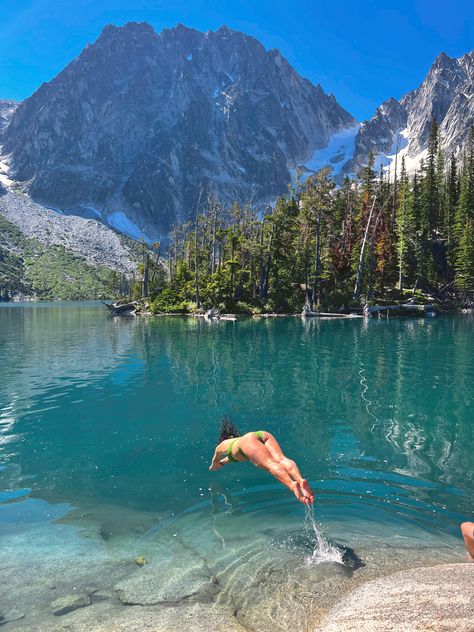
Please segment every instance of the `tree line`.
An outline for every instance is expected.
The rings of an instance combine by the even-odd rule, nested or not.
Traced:
[[[325,168],[305,179],[301,169],[287,196],[278,199],[275,205],[258,211],[250,206],[235,204],[226,209],[212,194],[199,204],[193,220],[173,228],[166,254],[160,254],[158,244],[153,254],[147,254],[142,267],[142,282],[136,284],[135,294],[150,296],[154,312],[183,312],[216,306],[230,312],[298,312],[305,303],[311,309],[344,309],[369,302],[399,300],[422,292],[437,296],[450,296],[465,300],[474,289],[474,130],[470,130],[464,150],[460,155],[445,157],[437,123],[432,121],[426,158],[415,173],[409,176],[402,158],[399,173],[391,174],[382,168],[376,173],[373,154],[357,177],[348,177],[337,187],[330,168]]]

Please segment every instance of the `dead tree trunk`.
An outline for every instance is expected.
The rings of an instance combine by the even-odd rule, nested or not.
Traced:
[[[362,281],[364,262],[365,249],[367,241],[368,234],[377,197],[374,196],[373,204],[370,210],[369,215],[366,226],[363,240],[361,249],[357,271],[355,287],[354,286],[353,300],[358,300],[360,295]]]
[[[141,296],[144,300],[148,295],[148,284],[149,262],[149,257],[148,253],[145,253],[144,257],[143,268],[142,283],[141,292]]]
[[[316,303],[319,303],[319,281],[320,269],[321,247],[321,210],[318,210],[317,214],[316,235],[314,265],[313,289],[312,294],[312,308],[314,309]]]

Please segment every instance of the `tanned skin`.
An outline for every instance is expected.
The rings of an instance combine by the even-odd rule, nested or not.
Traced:
[[[467,557],[469,561],[474,562],[474,522],[465,522],[461,524],[461,530],[468,553],[467,552]]]
[[[264,431],[262,443],[254,432],[250,432],[237,439],[231,438],[223,441],[217,445],[209,470],[213,471],[221,468],[229,462],[226,452],[232,442],[235,441],[232,447],[232,455],[235,460],[240,462],[249,461],[257,467],[264,469],[293,492],[297,499],[304,504],[312,504],[314,500],[314,494],[306,479],[303,478],[295,462],[284,455],[277,441],[271,433]]]

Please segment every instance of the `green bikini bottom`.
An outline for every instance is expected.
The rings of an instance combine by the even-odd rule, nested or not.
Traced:
[[[235,443],[241,439],[241,437],[238,437],[233,440],[229,446],[226,451],[226,455],[229,460],[230,461],[234,462],[238,462],[238,460],[232,456],[232,449]],[[266,431],[255,431],[254,434],[256,434],[258,438],[258,439],[263,445],[264,441],[264,432]],[[243,451],[239,448],[238,451],[245,459],[247,457],[246,456]]]

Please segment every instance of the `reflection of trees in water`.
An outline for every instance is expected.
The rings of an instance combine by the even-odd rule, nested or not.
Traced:
[[[272,430],[283,443],[291,432],[290,444],[299,446],[302,453],[309,447],[321,454],[327,454],[327,438],[314,439],[319,427],[326,429],[320,413],[318,376],[319,372],[315,358],[316,348],[303,344],[303,333],[300,321],[276,322],[249,320],[232,323],[211,323],[204,321],[183,320],[170,322],[159,321],[150,324],[155,328],[160,347],[170,362],[170,375],[176,392],[188,391],[197,412],[202,414],[207,425],[215,430],[222,414],[229,415],[242,431],[263,427]]]
[[[67,306],[45,307],[40,305],[23,308],[17,307],[12,308],[2,307],[0,314],[0,347],[3,357],[8,358],[8,363],[2,367],[2,379],[0,383],[0,403],[2,407],[10,400],[18,406],[30,407],[32,399],[55,388],[61,391],[76,383],[93,383],[115,368],[130,348],[132,332],[137,319],[118,320],[107,317],[102,307]]]
[[[230,415],[241,430],[266,428],[273,432],[311,478],[329,475],[331,465],[349,464],[364,470],[369,456],[371,470],[396,471],[409,476],[446,482],[461,487],[472,478],[471,431],[468,407],[473,370],[469,347],[470,328],[460,319],[443,319],[430,323],[421,320],[380,322],[306,320],[249,320],[217,323],[189,318],[100,319],[94,309],[74,312],[64,308],[18,319],[12,341],[0,332],[1,346],[11,352],[13,344],[19,351],[8,371],[10,404],[15,400],[17,422],[7,433],[24,433],[26,441],[15,443],[13,459],[25,479],[34,476],[41,494],[66,499],[70,496],[102,497],[126,504],[172,506],[210,484],[212,475],[207,473],[207,463],[222,414]],[[253,480],[252,468],[240,468],[238,476],[243,482]],[[12,454],[11,444],[3,446],[3,454]],[[33,414],[24,415],[27,405]]]
[[[460,319],[445,318],[433,323],[421,320],[373,323],[364,346],[367,378],[374,407],[377,411],[378,423],[366,415],[361,417],[361,423],[354,426],[354,432],[365,437],[364,443],[369,445],[372,454],[377,454],[383,445],[390,468],[410,476],[449,483],[466,488],[466,482],[472,480],[472,458],[470,448],[472,429],[469,419],[468,399],[473,375],[473,359],[469,352],[470,331]]]

